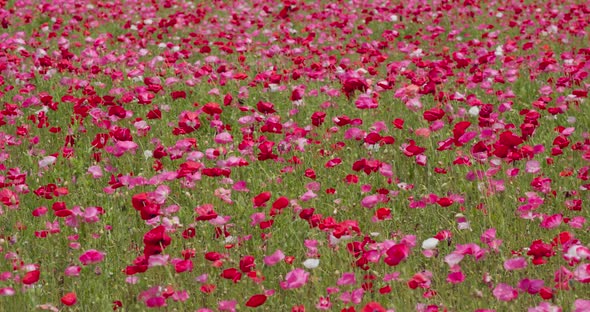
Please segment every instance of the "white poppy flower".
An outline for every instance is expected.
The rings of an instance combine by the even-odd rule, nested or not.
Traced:
[[[317,259],[312,258],[308,259],[303,262],[303,266],[308,269],[314,269],[318,267],[319,265],[320,260],[318,259]]]
[[[436,248],[439,242],[440,241],[436,238],[428,238],[422,242],[422,248],[426,250],[431,250]]]

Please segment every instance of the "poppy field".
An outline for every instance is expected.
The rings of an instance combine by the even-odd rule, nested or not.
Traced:
[[[0,0],[0,311],[346,311],[475,311],[590,312],[590,107],[590,4],[584,1],[450,0],[240,1]]]

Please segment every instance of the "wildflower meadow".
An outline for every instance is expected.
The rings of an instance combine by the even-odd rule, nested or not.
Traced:
[[[345,312],[526,311],[533,312],[590,311],[590,107],[590,2],[569,0],[407,0],[310,0],[189,1],[185,0],[0,0],[0,311],[341,311]]]

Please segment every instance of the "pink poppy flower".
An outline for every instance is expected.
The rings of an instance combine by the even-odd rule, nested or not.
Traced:
[[[105,253],[103,252],[92,249],[85,251],[79,258],[80,262],[84,265],[88,265],[95,264],[102,262],[104,259]]]
[[[502,283],[500,283],[494,288],[493,293],[494,297],[499,300],[502,301],[510,301],[516,299],[518,296],[518,291],[510,286],[510,285]]]
[[[518,270],[523,269],[527,267],[527,262],[525,258],[523,257],[519,257],[515,258],[509,259],[504,262],[504,269],[508,271],[514,270]]]
[[[280,250],[276,250],[274,253],[268,256],[264,257],[263,261],[265,265],[270,266],[276,265],[278,263],[282,261],[285,257],[284,253]]]
[[[285,279],[284,281],[280,282],[280,284],[281,288],[286,289],[294,289],[299,288],[305,285],[307,282],[310,274],[304,270],[300,268],[298,268],[293,270],[286,274]]]

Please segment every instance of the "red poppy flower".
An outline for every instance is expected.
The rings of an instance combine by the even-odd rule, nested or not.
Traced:
[[[64,305],[69,306],[76,304],[77,300],[76,294],[73,292],[72,292],[65,294],[61,299],[61,301]]]
[[[267,201],[270,199],[271,195],[271,193],[269,192],[263,192],[253,198],[254,207],[258,208],[259,207],[263,207],[265,206]]]
[[[370,302],[362,308],[361,312],[385,312],[386,310],[386,309],[376,302]]]
[[[26,285],[30,285],[35,283],[39,280],[40,274],[40,270],[36,269],[38,270],[33,270],[28,272],[24,275],[22,279],[22,283]]]
[[[267,296],[263,294],[257,294],[250,297],[250,299],[246,302],[246,306],[254,308],[260,306],[266,302],[267,298]]]

